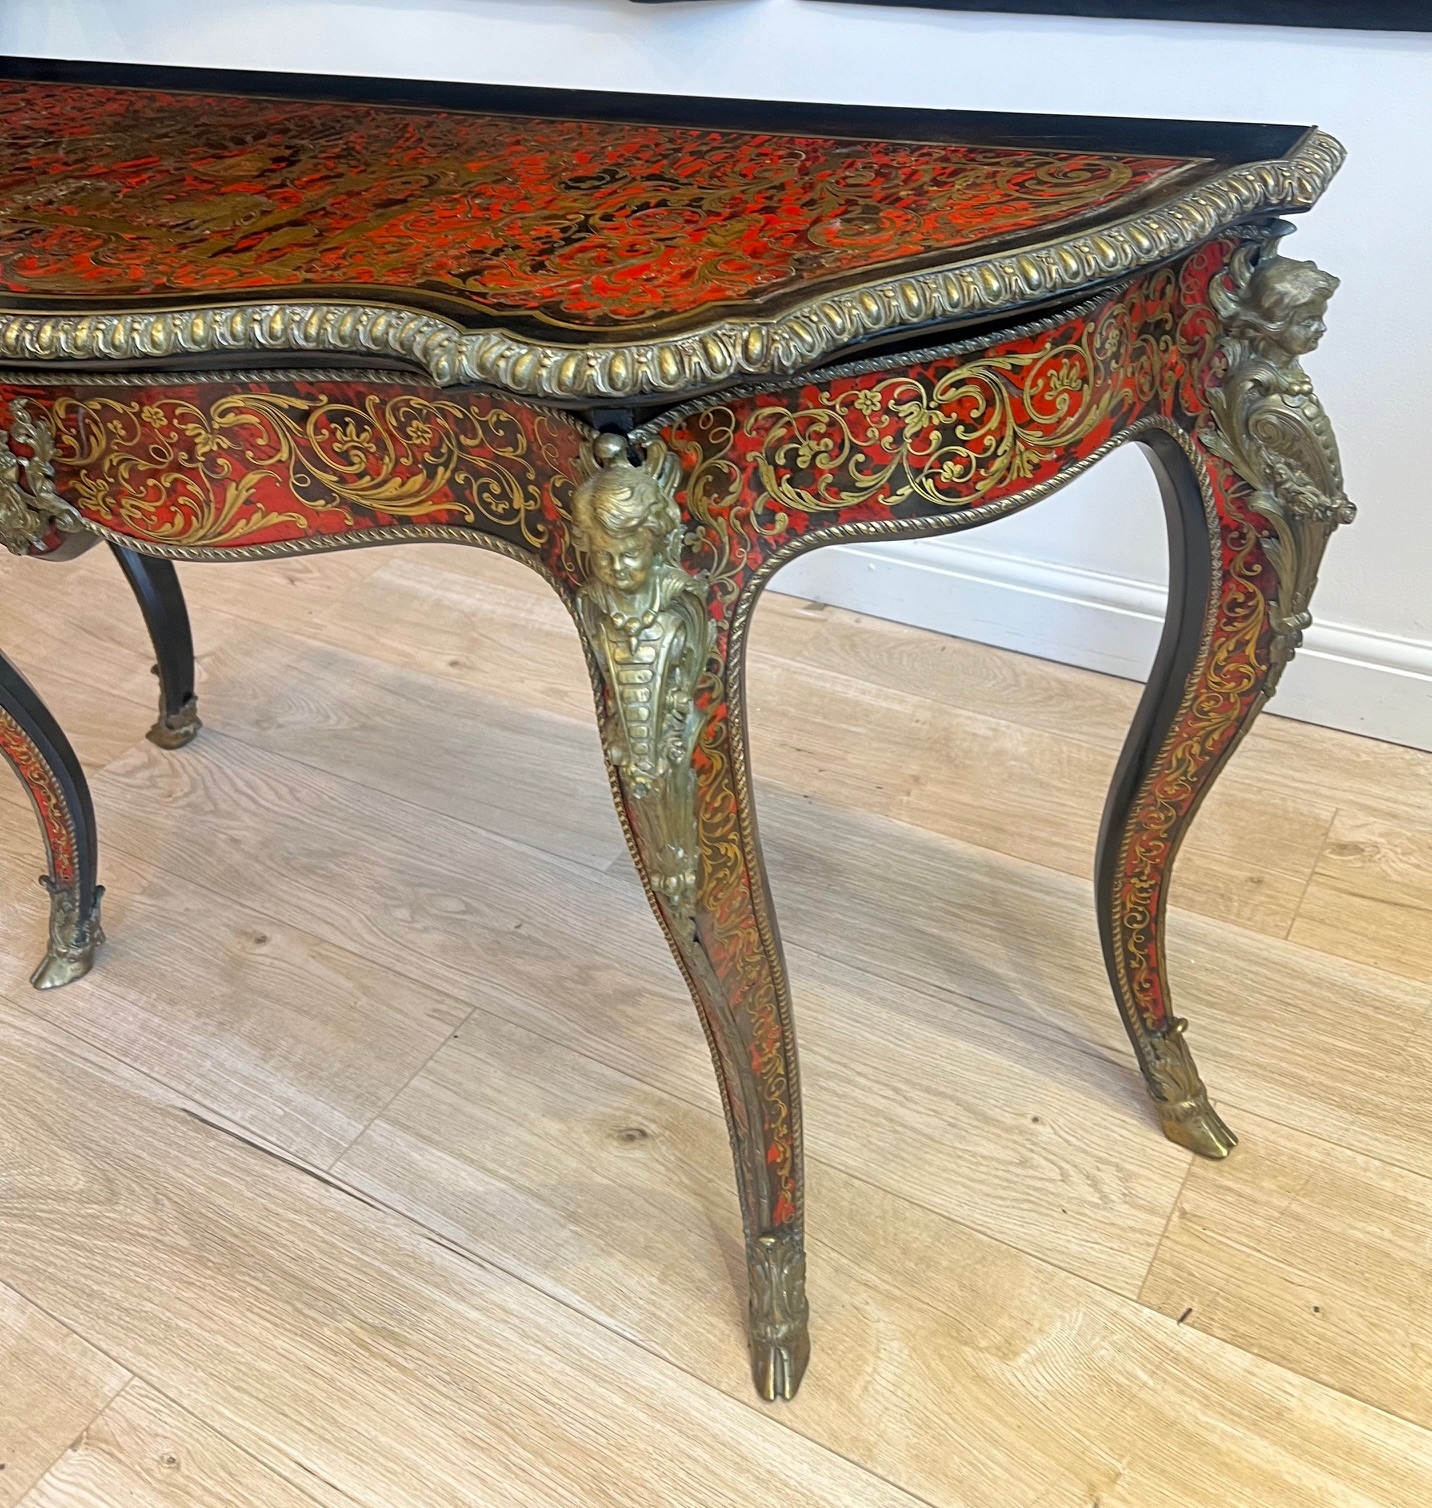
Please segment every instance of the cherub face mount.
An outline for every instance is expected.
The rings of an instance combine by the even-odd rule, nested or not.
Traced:
[[[605,693],[602,733],[607,759],[617,772],[651,883],[673,921],[688,933],[694,921],[698,864],[696,786],[693,757],[703,718],[694,697],[713,642],[714,628],[707,616],[707,578],[684,571],[680,562],[684,533],[675,495],[680,476],[679,462],[661,442],[652,442],[640,464],[632,462],[623,436],[602,434],[583,455],[590,472],[575,490],[571,506],[572,538],[587,573],[577,595],[579,620],[602,677]]]

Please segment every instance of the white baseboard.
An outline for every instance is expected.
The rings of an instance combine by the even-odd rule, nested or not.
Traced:
[[[771,588],[849,609],[1136,680],[1145,680],[1161,632],[1166,597],[1163,588],[1124,578],[982,550],[953,540],[826,547],[798,559],[777,574]],[[1343,625],[1316,622],[1269,706],[1269,712],[1432,751],[1432,642],[1397,638]]]

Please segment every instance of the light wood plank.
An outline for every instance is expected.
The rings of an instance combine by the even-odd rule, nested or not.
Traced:
[[[1340,805],[1349,801],[1392,820],[1432,825],[1432,752],[1397,745],[1275,716],[1261,717],[1235,757],[1240,774],[1281,790],[1299,792],[1318,803]]]
[[[790,656],[798,663],[933,700],[938,703],[1098,747],[1113,755],[1123,742],[1142,689],[1138,683],[830,607],[822,631]],[[1397,821],[1415,814],[1418,821],[1432,820],[1432,754],[1273,715],[1260,717],[1219,783],[1253,783],[1282,798],[1295,793],[1322,807],[1335,807],[1348,799]]]
[[[7,1111],[0,1128],[1,1279],[19,1285],[186,1409],[297,1486],[315,1476],[371,1508],[441,1508],[445,1505],[690,1503],[701,1508],[850,1503],[909,1508],[913,1500],[843,1459],[792,1434],[758,1406],[736,1401],[483,1263],[458,1258],[406,1223],[192,1119],[5,1008],[0,1017],[0,1073],[7,1087]]]
[[[0,1282],[0,1508],[12,1508],[129,1379],[126,1370],[6,1285]],[[5,1226],[0,1222],[0,1246],[5,1241]]]
[[[301,628],[392,558],[392,551],[373,548],[326,552],[303,556],[282,556],[260,561],[184,562],[177,567],[197,636],[217,617],[242,620],[264,628]]]
[[[939,756],[931,720],[936,710],[930,703],[805,667],[798,674],[775,662],[753,667],[748,686],[752,765],[759,778],[799,792],[823,805],[899,816],[908,810],[919,775]],[[850,758],[851,747],[860,747],[860,759]]]
[[[1092,876],[1099,821],[1115,763],[1109,753],[1083,741],[953,709],[937,708],[931,712],[932,744],[923,750],[909,801],[892,813],[926,829],[1082,877]],[[1171,892],[1181,907],[1277,936],[1285,936],[1332,819],[1334,809],[1230,782],[1220,782],[1208,797],[1180,853]],[[900,719],[898,705],[885,714]],[[871,802],[860,809],[881,811]]]
[[[1432,1424],[1432,1291],[1426,1279],[1432,1264],[1432,1180],[1246,1114],[1239,1117],[1243,1143],[1225,1170],[1195,1164],[1144,1287],[1144,1301],[1203,1330],[1423,1425]]]
[[[111,766],[95,781],[111,846],[162,863],[171,874],[213,896],[243,896],[292,924],[421,983],[464,998],[467,990],[491,982],[533,1001],[556,995],[580,1004],[591,1021],[617,1024],[651,1052],[655,1032],[676,1061],[703,1042],[692,1012],[664,1007],[683,986],[648,909],[629,889],[571,860],[547,855],[400,800],[380,800],[339,778],[215,733],[172,758],[145,745]],[[256,814],[274,813],[256,841]],[[589,877],[575,905],[572,887]],[[634,989],[634,975],[646,976],[642,990]]]
[[[440,550],[396,552],[376,571],[310,620],[303,631],[310,637],[408,669],[459,682],[590,723],[593,715],[593,694],[575,626],[557,595],[529,569],[485,550],[444,547]],[[769,594],[760,601],[753,622],[751,654],[758,659],[794,653],[819,632],[827,611],[798,599]]]
[[[160,846],[188,880],[209,892],[202,908],[227,895],[423,981],[579,1048],[704,1105],[714,1102],[713,1075],[693,1010],[639,889],[436,819],[419,808],[366,811],[356,839],[353,792],[339,781],[218,737],[179,764],[141,752],[103,776],[107,818],[116,843]],[[1126,1294],[1136,1293],[1176,1194],[1188,1155],[1158,1137],[1138,1086],[1124,1065],[1076,1054],[955,1002],[950,1010],[924,1010],[880,977],[828,972],[812,955],[795,974],[809,1072],[823,1075],[838,1105],[859,1105],[878,1092],[871,1109],[824,1118],[832,1156],[898,1188],[919,1175],[940,1209],[974,1208],[979,1227]],[[208,841],[169,851],[165,835],[171,822],[180,832],[204,831]],[[255,828],[258,809],[295,814],[267,831]],[[345,864],[334,851],[345,840],[355,851]],[[335,894],[332,878],[341,865],[345,883]],[[239,1118],[243,1107],[230,1099],[224,1111]]]
[[[763,794],[762,829],[786,938],[822,949],[832,958],[912,986],[911,1001],[965,995],[1026,1031],[1050,1034],[1076,1052],[1092,1044],[1120,1056],[1128,1050],[1103,970],[1088,887],[1078,881],[880,819],[855,815],[838,825],[805,802],[768,788]],[[1214,1098],[1413,1169],[1432,1163],[1432,1038],[1418,1034],[1432,1007],[1426,988],[1388,973],[1177,911],[1169,920],[1175,1009],[1191,1020],[1190,1039]]]
[[[1088,1052],[1074,1053],[981,1013],[959,998],[941,1012],[896,986],[847,965],[833,965],[803,946],[792,950],[808,1141],[826,1162],[1117,1292],[1135,1296],[1188,1166],[1189,1154],[1159,1136],[1136,1079],[1125,1064]]]
[[[906,1200],[834,1170],[819,1154],[813,1159],[810,1202],[814,1361],[798,1400],[778,1417],[793,1430],[849,1454],[931,1504],[1014,1502],[1125,1505],[1413,1502],[1432,1485],[1429,1437],[1037,1263]],[[475,1016],[347,1156],[338,1170],[443,1234],[742,1397],[748,1385],[740,1351],[742,1262],[730,1198],[713,1198],[713,1167],[727,1158],[721,1119],[512,1027]],[[913,1170],[908,1189],[917,1198],[925,1189]]]
[[[466,577],[473,585],[474,602],[480,602],[490,585],[523,592],[550,605],[559,606],[548,583],[533,569],[498,552],[478,546],[444,543],[425,542],[395,549],[385,548],[377,552],[380,558],[380,570],[396,564],[413,565],[439,570],[446,575]]]
[[[151,854],[133,861],[111,846],[105,852],[105,921],[109,935],[92,974],[58,992],[37,992],[26,988],[27,975],[43,951],[48,902],[32,882],[34,863],[24,853],[28,830],[15,834],[9,823],[0,826],[0,975],[33,1014],[51,1019],[171,1086],[321,1166],[333,1160],[464,1018],[467,1006],[286,922],[281,900],[266,914],[175,880]],[[173,761],[181,773],[193,763]]]
[[[223,681],[207,704],[206,719],[214,730],[353,781],[355,803],[395,796],[543,849],[601,868],[626,848],[612,805],[594,714],[580,721],[543,712],[439,678],[399,671],[372,658],[274,633],[255,633],[241,645],[232,644]]]
[[[155,699],[141,619],[107,553],[61,567],[11,563],[0,635],[74,729],[97,778],[110,941],[91,980],[46,997],[23,986],[44,937],[38,839],[14,782],[0,826],[0,965],[25,1009],[0,1016],[0,1036],[28,1044],[21,1079],[0,1060],[0,1276],[21,1286],[129,1368],[158,1366],[164,1417],[208,1462],[255,1457],[233,1500],[278,1501],[291,1489],[333,1504],[770,1499],[796,1451],[797,1501],[1076,1505],[1422,1503],[1432,1479],[1425,1424],[1432,1013],[1420,951],[1432,757],[1265,717],[1235,758],[1181,862],[1171,918],[1176,991],[1206,1078],[1245,1144],[1228,1164],[1196,1164],[1163,1246],[1158,1238],[1188,1158],[1157,1137],[1103,980],[1086,879],[1094,820],[1137,687],[772,596],[759,608],[751,660],[763,824],[795,981],[808,1104],[816,1364],[794,1409],[757,1409],[741,1356],[742,1268],[729,1163],[704,1041],[622,852],[591,728],[589,692],[571,626],[544,582],[495,555],[427,548],[182,572],[194,604],[208,732],[176,756],[139,743]],[[156,1474],[139,1424],[128,1457],[80,1446],[45,1481],[65,1501],[188,1490],[192,1477]],[[176,1112],[179,1099],[319,1168],[378,1114],[344,1169],[421,1224],[405,1225]],[[1313,875],[1290,942],[1252,935],[1284,916],[1302,865]],[[447,1240],[519,1274],[519,1284],[440,1251]],[[1046,844],[1030,851],[1020,823],[1044,824]],[[505,1451],[490,1491],[483,1450]],[[572,1468],[595,1439],[596,1473]],[[634,1366],[635,1415],[619,1399]]]
[[[157,700],[156,684],[150,670],[154,656],[140,611],[120,568],[107,547],[97,545],[75,560],[62,562],[8,559],[4,562],[5,590],[0,605],[4,652],[37,681],[49,670],[91,682],[104,693],[152,706]]]
[[[75,561],[59,563],[7,559],[4,592],[0,597],[0,648],[39,693],[87,768],[99,768],[143,736],[157,711],[158,686],[150,670],[154,656],[137,605],[108,549],[92,549]],[[7,773],[0,783],[0,795],[19,804],[29,801],[22,786]]]
[[[924,698],[949,708],[999,720],[1060,737],[1080,739],[1108,752],[1117,751],[1129,726],[1142,689],[1137,683],[1048,661],[830,606],[818,633],[787,656],[805,668],[821,668],[884,689]]]
[[[143,1382],[136,1380],[86,1429],[24,1499],[20,1508],[256,1508],[312,1508],[316,1500],[337,1508],[354,1501],[323,1484],[322,1496],[309,1496]]]
[[[478,577],[431,563],[425,551],[398,552],[369,577],[315,617],[306,631],[311,638],[406,669],[494,693],[520,684],[520,701],[588,723],[593,719],[593,695],[576,628],[562,601],[541,579],[517,563],[473,549],[494,562],[491,572]]]
[[[149,702],[109,692],[99,678],[55,669],[53,663],[31,664],[27,656],[8,655],[37,692],[69,740],[87,775],[101,768],[143,738],[157,715],[157,683],[150,679],[155,692]],[[0,766],[0,799],[16,809],[30,807],[30,798],[26,789],[7,764]],[[35,844],[40,842],[36,828]]]
[[[837,805],[904,817],[923,826],[1083,876],[1091,872],[1100,811],[1127,717],[1107,750],[1080,731],[1045,731],[1007,718],[982,715],[821,667],[815,646],[830,633],[830,612],[770,593],[756,613],[749,684],[755,767],[759,775]],[[499,559],[500,581],[433,569],[416,552],[386,566],[316,619],[310,631],[344,647],[590,722],[590,695],[571,624],[553,594],[534,596],[522,567]],[[1269,789],[1223,781],[1207,803],[1178,867],[1177,899],[1191,909],[1285,936],[1332,818],[1332,808]],[[308,681],[326,692],[328,677]]]
[[[624,1025],[638,1039],[659,1019],[664,1062],[681,1063],[693,1039],[686,1013],[671,1009],[673,974],[639,901],[626,908],[594,890],[577,905],[555,901],[547,871],[509,849],[489,849],[468,830],[454,834],[402,807],[365,807],[364,841],[355,846],[350,795],[287,766],[211,760],[195,745],[183,768],[205,773],[191,781],[174,761],[139,751],[101,776],[101,791],[133,783],[106,819],[115,841],[132,851],[157,840],[181,873],[220,893],[281,894],[284,912],[318,934],[461,995],[464,980],[493,981],[529,1003],[557,997],[584,1003],[595,1020]],[[766,791],[763,825],[787,937],[924,995],[972,997],[1026,1032],[1045,1032],[1073,1051],[1127,1052],[1103,975],[1087,889],[1079,883],[870,817],[841,818],[782,792]],[[1408,1117],[1415,1084],[1432,1064],[1385,1050],[1383,1032],[1420,1023],[1429,1006],[1424,994],[1378,973],[1178,915],[1172,921],[1179,1007],[1193,1017],[1194,1045],[1216,1096],[1327,1135],[1335,1128],[1351,1145],[1394,1161],[1432,1151],[1432,1113]],[[256,806],[303,815],[254,843],[249,816]],[[1263,1048],[1270,1036],[1288,1045],[1276,1061]],[[345,894],[335,894],[331,871],[344,864]],[[205,833],[202,853],[178,834]],[[642,961],[643,985],[633,988],[632,961]]]
[[[1432,982],[1432,821],[1417,827],[1407,820],[1389,821],[1351,806],[1339,810],[1289,935],[1295,942],[1426,982]]]
[[[137,603],[109,549],[99,545],[69,562],[11,561],[6,565],[6,590],[0,600],[0,647],[34,685],[72,743],[88,772],[101,767],[143,737],[157,714],[158,684],[151,670],[155,656]],[[196,683],[202,703],[209,659],[243,621],[223,611],[195,613]],[[26,800],[23,791],[14,781],[0,781],[0,795]]]

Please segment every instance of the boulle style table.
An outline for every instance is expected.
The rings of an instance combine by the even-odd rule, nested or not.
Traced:
[[[412,541],[459,541],[501,552],[540,573],[569,607],[588,657],[615,803],[653,908],[705,1025],[730,1130],[746,1234],[752,1371],[763,1397],[792,1396],[808,1361],[800,1106],[790,995],[752,807],[742,681],[744,643],[755,601],[779,565],[821,544],[961,531],[1034,504],[1123,442],[1140,443],[1161,483],[1172,557],[1168,623],[1105,809],[1095,870],[1098,918],[1112,988],[1166,1134],[1214,1158],[1234,1145],[1200,1081],[1165,976],[1165,910],[1170,864],[1201,799],[1298,647],[1324,545],[1350,513],[1331,430],[1298,360],[1316,345],[1335,278],[1279,252],[1287,212],[1310,208],[1341,162],[1337,142],[1306,127],[963,114],[8,61],[0,81],[0,538],[14,554],[59,561],[102,539],[116,551],[154,638],[161,691],[155,741],[177,749],[198,730],[189,629],[173,560],[233,560]],[[83,773],[65,736],[19,672],[0,659],[0,746],[33,797],[48,850],[49,948],[32,981],[48,989],[85,974],[101,939],[94,817]]]

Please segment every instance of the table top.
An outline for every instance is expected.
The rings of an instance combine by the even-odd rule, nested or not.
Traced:
[[[479,381],[557,401],[699,391],[746,376],[795,370],[832,354],[1061,299],[1183,250],[1238,218],[1310,205],[1341,158],[1336,142],[1303,128],[847,108],[8,60],[0,72],[0,311],[0,350],[12,359],[143,359],[228,350],[323,350],[415,361],[440,381]]]

